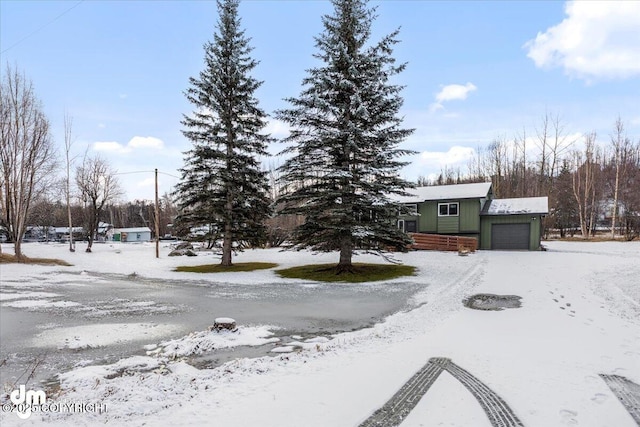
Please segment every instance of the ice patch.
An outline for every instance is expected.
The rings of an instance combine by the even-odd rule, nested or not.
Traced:
[[[44,347],[53,346],[63,350],[65,348],[77,350],[100,347],[139,340],[151,340],[157,337],[171,333],[179,328],[174,325],[161,325],[150,323],[115,323],[111,324],[105,324],[87,325],[49,330],[39,333],[34,337],[33,344],[36,347]]]
[[[12,301],[4,303],[2,305],[15,308],[38,309],[57,308],[76,307],[82,305],[78,303],[70,301],[57,301],[53,302],[48,300],[20,300],[16,301]]]
[[[4,292],[0,292],[0,301],[6,301],[18,299],[28,299],[51,298],[60,296],[60,294],[53,293],[47,292],[22,292],[16,293]]]
[[[295,347],[293,346],[282,346],[280,347],[276,347],[271,350],[270,351],[274,353],[290,353],[294,351]]]

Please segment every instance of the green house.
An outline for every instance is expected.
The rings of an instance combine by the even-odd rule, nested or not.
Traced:
[[[419,233],[464,236],[477,238],[479,249],[524,250],[539,250],[542,233],[542,218],[548,214],[548,197],[539,197],[504,199],[494,199],[491,182],[420,187],[409,190],[410,196],[393,196],[394,200],[406,206],[410,213],[399,218],[398,227],[409,233]]]

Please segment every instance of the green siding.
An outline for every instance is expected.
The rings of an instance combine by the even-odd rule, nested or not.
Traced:
[[[459,232],[459,216],[443,216],[438,218],[438,233],[443,234],[450,234]]]
[[[480,230],[480,203],[479,199],[466,199],[464,200],[430,201],[424,202],[419,204],[420,219],[418,225],[419,232],[426,233],[443,233],[447,234],[460,233],[478,233]],[[438,203],[451,203],[454,202],[459,202],[459,216],[453,217],[438,217]]]
[[[542,217],[538,215],[534,216],[530,215],[507,215],[503,216],[483,216],[481,219],[480,249],[491,250],[491,224],[505,224],[528,223],[530,224],[529,250],[539,250],[540,246],[541,230]]]
[[[420,218],[418,228],[419,231],[425,233],[437,233],[438,228],[437,217],[437,202],[426,202],[419,205]]]
[[[460,214],[459,225],[459,232],[461,233],[480,232],[480,203],[478,199],[469,199],[467,200],[460,200],[459,210]]]

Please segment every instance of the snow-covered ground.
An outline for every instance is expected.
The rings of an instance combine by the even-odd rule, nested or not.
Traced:
[[[140,425],[283,426],[357,426],[388,400],[417,371],[432,357],[446,357],[473,374],[503,398],[526,426],[635,426],[635,422],[598,374],[615,374],[640,385],[640,243],[547,242],[548,252],[479,252],[463,258],[453,253],[418,252],[396,255],[405,263],[419,267],[418,276],[388,282],[388,287],[403,281],[425,282],[430,285],[416,297],[419,308],[394,314],[374,327],[326,338],[289,343],[271,357],[235,360],[215,369],[197,369],[185,363],[181,356],[242,343],[264,343],[271,339],[268,325],[256,325],[229,332],[195,331],[181,339],[156,343],[150,334],[146,356],[129,357],[112,364],[79,366],[60,375],[59,401],[83,401],[107,405],[104,413],[33,414],[25,421],[10,413],[1,413],[1,425]],[[96,254],[69,253],[54,245],[26,245],[27,255],[63,258],[74,264],[68,271],[105,272],[180,279],[193,276],[172,271],[174,266],[215,262],[212,257],[176,258],[154,258],[152,245],[98,245]],[[444,372],[404,421],[402,427],[433,426],[490,426],[479,404],[460,383]],[[28,306],[30,301],[51,301],[46,289],[15,291],[15,281],[23,277],[25,283],[44,278],[64,267],[1,265],[1,279],[14,282],[10,292],[0,293],[0,307]],[[150,328],[148,324],[115,324],[98,332],[77,330],[61,334],[49,327],[43,337],[78,337],[77,349],[87,345],[108,345],[114,338]],[[276,262],[283,266],[336,261],[336,254],[283,253],[272,249],[243,252],[236,260]],[[461,300],[478,292],[521,296],[522,307],[500,311],[476,311],[464,307]],[[270,270],[247,273],[221,274],[210,280],[257,284],[274,282],[275,274]],[[376,261],[374,257],[364,256],[357,261]]]

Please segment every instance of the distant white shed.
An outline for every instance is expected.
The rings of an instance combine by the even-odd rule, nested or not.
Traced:
[[[151,241],[151,232],[150,228],[146,227],[137,227],[135,228],[115,228],[113,236],[113,240],[117,241],[126,242],[146,242]]]

